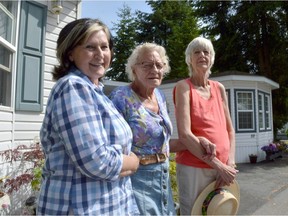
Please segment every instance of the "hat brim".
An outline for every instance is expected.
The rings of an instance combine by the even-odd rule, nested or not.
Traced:
[[[215,190],[215,185],[216,181],[214,181],[208,185],[199,195],[194,203],[191,213],[191,215],[202,215],[202,207],[203,203],[208,195],[208,194],[214,190]],[[239,204],[240,202],[240,190],[238,182],[236,180],[229,186],[227,186],[221,187],[227,190],[234,195],[234,196],[238,201]]]

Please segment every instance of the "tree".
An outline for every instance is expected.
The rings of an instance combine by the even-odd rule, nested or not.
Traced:
[[[149,14],[138,11],[137,16],[137,29],[139,33],[137,37],[137,42],[154,42],[160,45],[164,46],[170,59],[171,72],[165,79],[183,78],[188,76],[188,70],[185,61],[185,51],[186,47],[191,40],[199,34],[199,31],[196,18],[195,18],[193,9],[191,5],[190,1],[168,1],[161,0],[157,1],[147,1],[147,4],[151,6],[152,10],[152,14]]]
[[[217,72],[227,70],[240,70],[244,72],[254,73],[265,76],[279,83],[280,89],[273,91],[274,133],[284,125],[288,120],[288,74],[286,71],[288,64],[287,60],[288,44],[288,9],[287,2],[281,1],[230,1],[226,2],[222,1],[196,1],[197,13],[205,25],[204,34],[208,37],[212,38],[216,53],[216,59],[212,70]]]
[[[106,78],[112,80],[123,81],[128,82],[128,78],[125,72],[125,66],[126,62],[137,42],[135,41],[136,35],[136,28],[134,20],[136,18],[131,13],[131,9],[124,3],[123,7],[118,14],[120,18],[120,24],[113,23],[114,27],[113,30],[116,30],[116,35],[114,39],[114,51],[115,57],[112,63],[112,67],[106,74]]]

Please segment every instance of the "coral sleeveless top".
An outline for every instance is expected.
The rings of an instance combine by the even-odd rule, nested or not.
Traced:
[[[216,157],[222,162],[226,164],[229,156],[230,146],[230,142],[226,125],[226,120],[223,106],[223,102],[221,94],[219,87],[219,83],[215,81],[209,80],[211,95],[209,99],[205,99],[200,96],[192,83],[189,77],[186,81],[190,87],[190,107],[191,129],[192,133],[196,136],[202,136],[206,138],[216,145]],[[176,162],[180,164],[201,168],[211,168],[210,166],[201,160],[196,157],[187,150],[176,153]],[[175,91],[173,91],[173,95],[175,99]]]

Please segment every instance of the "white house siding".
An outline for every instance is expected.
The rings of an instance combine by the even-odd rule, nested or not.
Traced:
[[[236,117],[235,103],[235,90],[255,90],[254,101],[255,109],[254,113],[256,116],[255,126],[256,132],[236,132],[236,163],[245,163],[249,162],[249,154],[258,154],[258,161],[265,160],[265,153],[261,149],[261,147],[273,141],[273,117],[272,103],[269,104],[271,113],[271,130],[267,131],[260,131],[258,124],[258,98],[257,94],[259,90],[270,95],[270,101],[272,102],[272,90],[279,88],[279,85],[273,81],[267,78],[261,76],[241,75],[229,75],[225,76],[213,77],[210,79],[216,80],[220,82],[224,85],[226,89],[230,91],[229,99],[230,103],[230,111],[233,124],[236,131],[235,121]]]
[[[35,137],[39,136],[39,131],[42,122],[47,101],[50,91],[54,84],[51,73],[54,65],[57,64],[56,55],[55,48],[56,50],[56,42],[58,35],[61,30],[67,23],[72,21],[80,17],[80,5],[79,1],[62,1],[63,10],[60,15],[59,20],[59,24],[57,24],[57,16],[48,11],[47,16],[45,48],[44,85],[44,101],[43,99],[44,107],[42,113],[32,112],[14,111],[14,108],[10,109],[4,108],[0,108],[0,151],[16,146],[20,144],[28,144],[32,143]],[[47,5],[48,9],[50,8],[51,1],[38,1],[42,4]],[[12,101],[15,101],[15,96],[13,96]],[[17,70],[15,67],[13,71]]]
[[[9,148],[11,145],[12,136],[13,128],[13,117],[12,112],[8,111],[0,111],[0,151],[2,151]]]

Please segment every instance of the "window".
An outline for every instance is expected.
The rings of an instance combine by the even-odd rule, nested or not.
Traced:
[[[254,117],[254,91],[236,90],[236,111],[237,131],[241,132],[241,131],[245,132],[250,131],[255,131]]]
[[[12,65],[13,61],[16,51],[15,42],[16,20],[16,10],[17,2],[13,1],[1,1],[0,6],[0,106],[6,106],[10,107],[11,105],[12,78]]]
[[[258,111],[259,115],[258,113],[259,130],[262,131],[260,130],[265,130],[265,124],[264,120],[265,118],[264,113],[265,115],[264,110],[264,95],[263,93],[259,93],[258,96]]]
[[[265,113],[265,126],[267,130],[271,129],[271,113],[270,106],[271,102],[270,99],[270,95],[266,94],[265,97],[264,103]]]
[[[270,95],[266,93],[262,92],[258,92],[258,110],[259,116],[258,114],[259,130],[262,131],[267,130],[271,130],[271,110],[270,106],[271,102],[270,99]]]

